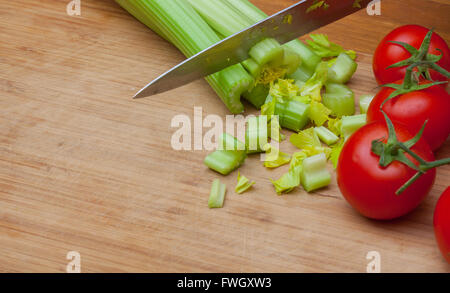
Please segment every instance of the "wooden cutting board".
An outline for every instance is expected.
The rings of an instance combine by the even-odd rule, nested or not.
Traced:
[[[268,178],[277,178],[287,170],[286,166],[273,171],[264,169],[257,156],[247,160],[241,172],[258,183],[250,192],[240,195],[233,193],[237,172],[221,178],[229,187],[224,209],[211,210],[206,207],[212,179],[220,177],[201,163],[208,151],[175,151],[169,146],[172,134],[171,119],[180,113],[193,117],[194,106],[203,106],[203,115],[216,114],[223,116],[229,113],[205,81],[198,81],[179,89],[151,98],[133,101],[131,97],[141,86],[184,59],[179,52],[120,8],[115,2],[107,0],[82,0],[81,16],[71,17],[65,13],[69,0],[17,1],[0,0],[0,272],[66,272],[68,251],[80,252],[82,272],[365,272],[368,261],[365,257],[370,250],[381,253],[381,272],[450,272],[450,266],[444,262],[435,244],[432,222],[433,210],[438,197],[449,184],[450,165],[438,170],[435,186],[426,200],[416,211],[401,219],[389,222],[369,221],[355,212],[342,197],[335,182],[328,188],[309,194],[299,189],[287,195],[277,196]],[[344,47],[358,51],[359,68],[350,86],[358,96],[376,91],[371,68],[371,55],[380,39],[396,26],[414,22],[433,28],[450,42],[450,3],[446,0],[383,0],[381,16],[369,16],[363,11],[319,30]],[[296,1],[253,0],[267,13],[273,13]],[[450,156],[450,142],[435,154],[439,158]],[[288,153],[296,149],[285,142],[280,148]]]

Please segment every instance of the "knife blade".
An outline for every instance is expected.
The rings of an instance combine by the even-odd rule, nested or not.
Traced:
[[[256,44],[266,38],[274,38],[281,44],[288,42],[323,26],[331,23],[355,12],[367,6],[373,0],[363,0],[359,1],[351,0],[328,0],[329,7],[325,9],[321,7],[313,10],[309,9],[313,5],[319,1],[314,0],[303,0],[265,19],[246,29],[231,36],[192,56],[160,76],[148,84],[137,93],[133,98],[141,98],[161,93],[182,86],[198,79],[215,73],[228,67],[241,62],[249,58],[248,52]]]

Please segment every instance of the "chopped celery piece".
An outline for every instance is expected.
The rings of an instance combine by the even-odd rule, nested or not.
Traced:
[[[222,208],[224,202],[226,190],[226,185],[221,183],[219,179],[215,179],[213,182],[210,193],[210,198],[209,196],[208,204],[209,208]]]
[[[296,71],[292,73],[287,75],[288,78],[293,79],[297,82],[303,82],[302,87],[306,81],[312,77],[313,72],[311,72],[303,67],[304,66],[299,66]]]
[[[281,46],[276,40],[271,38],[268,38],[261,41],[255,45],[250,49],[249,54],[258,64],[264,65],[273,60],[282,59],[284,52]]]
[[[309,47],[299,40],[294,40],[283,45],[299,55],[302,61],[302,65],[301,65],[304,70],[310,72],[311,76],[313,74],[321,60],[321,58],[312,51]]]
[[[300,149],[304,149],[308,147],[321,147],[321,144],[319,138],[317,134],[314,130],[314,128],[308,128],[308,129],[301,131],[297,134],[292,134],[290,138],[290,142],[295,146]]]
[[[315,132],[314,128],[311,128],[301,131],[297,134],[291,135],[290,140],[291,143],[298,148],[303,150],[308,156],[312,156],[317,154],[324,153],[328,157],[331,151],[331,149],[327,147],[323,147],[316,132]]]
[[[331,182],[331,175],[327,168],[327,159],[325,154],[320,154],[304,159],[302,164],[301,175],[301,183],[305,190],[308,192],[322,188],[329,185]]]
[[[286,74],[291,74],[295,72],[299,67],[301,63],[301,57],[296,53],[287,47],[283,50],[284,52],[282,64],[281,66],[286,69]]]
[[[299,40],[296,39],[283,45],[283,47],[288,48],[294,52],[299,55],[302,61],[302,66],[306,69],[312,74],[322,59],[314,53],[309,47]],[[222,0],[232,6],[243,18],[247,18],[249,22],[248,26],[252,25],[258,22],[263,20],[269,16],[247,0]]]
[[[233,136],[227,133],[223,133],[219,138],[219,150],[236,151],[241,151],[245,154],[246,147],[244,143],[243,143]]]
[[[335,118],[337,119],[329,119],[328,122],[328,129],[334,133],[335,135],[340,136],[341,136],[342,133],[341,132],[342,120],[339,118]]]
[[[281,195],[283,193],[287,193],[291,192],[294,188],[300,185],[300,178],[301,166],[296,166],[288,172],[284,174],[277,180],[276,181],[272,180],[271,181],[274,186],[277,193],[277,194]]]
[[[313,128],[315,132],[320,139],[328,145],[331,145],[336,143],[339,139],[339,137],[335,135],[335,134],[325,127],[324,126],[320,126],[320,127]]]
[[[345,140],[346,140],[355,132],[360,128],[366,124],[366,114],[359,114],[361,115],[347,116],[342,117],[341,132]]]
[[[284,140],[285,138],[285,136],[280,132],[281,128],[280,124],[279,123],[279,116],[277,115],[275,115],[271,117],[268,127],[269,134],[270,138],[275,140],[276,141],[280,142]]]
[[[330,160],[332,162],[334,169],[336,169],[338,164],[339,157],[343,147],[345,141],[344,140],[340,140],[340,141],[331,147]]]
[[[293,80],[281,79],[279,79],[276,83],[272,84],[270,90],[270,96],[284,99],[291,99],[299,94],[299,89],[293,82]]]
[[[314,53],[319,56],[323,58],[331,57],[335,57],[344,52],[348,53],[356,58],[355,52],[351,51],[345,51],[341,46],[334,43],[330,42],[327,36],[323,34],[311,34],[309,35],[312,40],[307,40],[307,43]]]
[[[251,89],[246,92],[243,93],[243,97],[252,104],[255,108],[260,109],[263,104],[264,104],[269,93],[270,86],[266,84],[257,84]]]
[[[369,107],[374,97],[374,95],[363,95],[365,96],[361,96],[359,100],[360,112],[362,114],[368,113],[367,112]]]
[[[275,188],[276,192],[280,195],[283,193],[288,193],[292,191],[296,187],[300,185],[300,174],[303,160],[307,157],[307,153],[303,152],[297,152],[293,154],[290,165],[289,172],[284,174],[281,178],[275,181],[271,179],[271,181]]]
[[[327,80],[328,76],[328,66],[326,62],[322,62],[317,66],[316,70],[311,78],[307,80],[303,86],[300,90],[300,94],[303,96],[310,96],[312,100],[320,102],[322,98],[321,95],[321,91]]]
[[[245,144],[241,142],[232,136],[226,133],[224,133],[219,139],[219,145],[218,149],[207,156],[204,161],[204,164],[211,169],[223,175],[227,175],[236,169],[245,161],[246,157]]]
[[[264,166],[267,168],[276,168],[286,164],[290,162],[291,158],[291,156],[278,150],[278,149],[274,147],[269,144],[267,144],[264,149],[266,152],[264,159]]]
[[[330,82],[343,84],[348,82],[356,71],[358,65],[350,56],[345,53],[341,53],[337,58],[333,66],[329,70],[328,79]]]
[[[338,117],[347,116],[352,116],[355,112],[355,105],[354,94],[352,90],[346,86],[341,84],[333,83],[328,83],[324,86],[326,86],[326,92],[323,97],[323,104],[332,111],[332,114]]]
[[[250,58],[242,62],[242,64],[247,71],[255,78],[256,78],[261,74],[262,70],[262,66],[255,61],[254,59]]]
[[[235,188],[235,192],[239,194],[241,194],[248,190],[250,188],[256,183],[253,181],[250,182],[250,180],[244,176],[241,176],[240,172],[238,172],[237,184]]]
[[[246,148],[248,154],[257,153],[263,152],[263,148],[268,142],[268,124],[266,116],[260,116],[256,117],[250,117],[247,122],[246,133]]]
[[[306,126],[309,121],[309,113],[310,105],[305,104],[301,102],[294,100],[290,100],[285,102],[277,102],[275,106],[275,115],[279,115],[279,122],[282,127],[298,132]]]
[[[312,101],[310,105],[310,111],[309,116],[316,126],[321,126],[329,119],[329,115],[333,112],[331,110],[327,108],[324,104],[314,101]]]
[[[192,7],[186,0],[137,0],[133,1],[121,0],[115,1],[139,20],[178,48],[185,56],[189,57],[216,43],[221,39],[217,34],[202,18]],[[240,100],[240,95],[247,90],[253,84],[254,80],[240,64],[237,64],[205,78],[225,104],[230,111],[235,114],[243,112],[244,108]]]
[[[207,156],[204,161],[204,164],[211,169],[223,175],[227,175],[236,169],[242,164],[246,157],[240,154],[236,151],[216,150]]]

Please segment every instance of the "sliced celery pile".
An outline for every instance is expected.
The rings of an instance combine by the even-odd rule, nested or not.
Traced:
[[[205,165],[220,174],[227,175],[241,166],[249,154],[266,152],[263,165],[268,168],[276,168],[289,163],[289,171],[277,180],[272,182],[278,194],[289,192],[301,185],[308,192],[328,185],[331,177],[326,167],[327,159],[331,159],[335,168],[345,140],[366,122],[366,115],[355,115],[355,99],[353,91],[345,85],[351,78],[357,69],[356,54],[330,41],[327,36],[320,34],[312,34],[306,44],[299,40],[294,40],[282,45],[274,39],[263,39],[248,51],[249,58],[241,63],[229,67],[205,78],[232,113],[241,113],[244,109],[241,99],[243,97],[261,111],[262,116],[249,118],[246,125],[245,143],[226,133],[220,137],[217,150],[209,154],[204,161]],[[264,19],[268,16],[247,0],[115,0],[125,9],[143,23],[179,49],[185,56],[189,57],[231,35]],[[269,144],[269,140],[281,142],[285,136],[280,132],[281,127],[294,131],[290,138],[290,142],[301,150],[291,155],[287,154]],[[215,180],[212,187],[209,203],[209,207],[222,207],[226,188],[219,180]],[[238,173],[238,182],[234,191],[241,193],[249,189],[255,183]],[[359,104],[361,113],[365,113],[372,98],[362,97]],[[320,4],[316,8],[327,8]]]

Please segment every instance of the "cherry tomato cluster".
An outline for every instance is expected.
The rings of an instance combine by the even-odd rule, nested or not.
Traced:
[[[344,197],[359,212],[366,217],[379,220],[388,220],[400,217],[414,210],[424,199],[432,188],[436,175],[435,167],[450,163],[450,159],[435,161],[433,153],[445,143],[450,133],[450,96],[446,89],[450,74],[450,50],[445,41],[436,33],[426,28],[416,25],[407,25],[395,29],[382,40],[375,52],[373,62],[373,69],[377,81],[382,87],[371,103],[367,113],[367,124],[352,135],[346,142],[341,153],[337,169],[338,185]],[[450,187],[439,200],[436,210],[434,221],[436,236],[444,257],[450,262]]]

